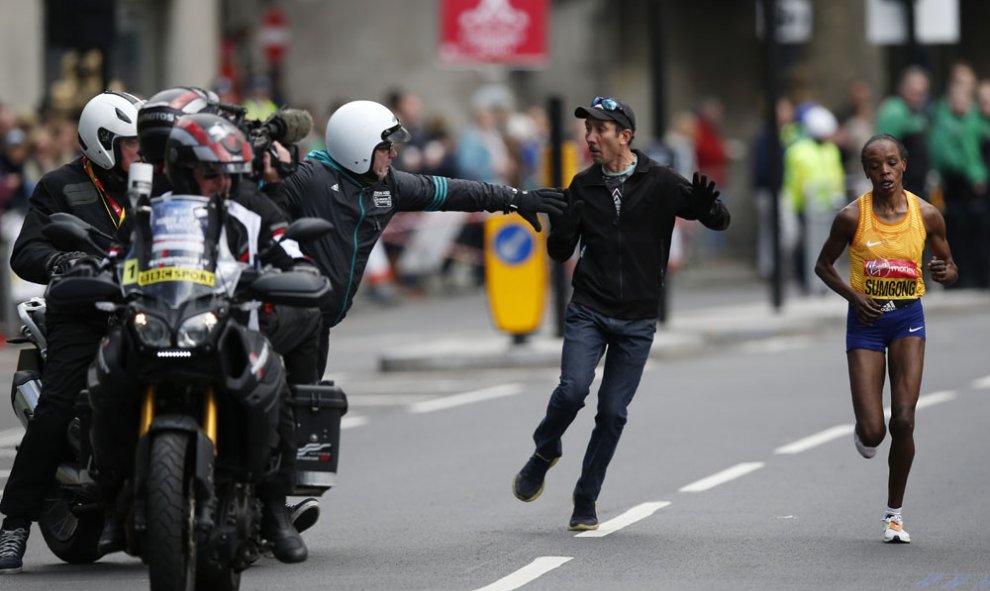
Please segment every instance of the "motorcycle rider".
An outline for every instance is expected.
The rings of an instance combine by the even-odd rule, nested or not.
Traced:
[[[143,161],[154,165],[153,196],[172,190],[165,172],[165,145],[171,131],[179,117],[190,114],[207,113],[226,115],[215,92],[196,87],[181,86],[163,90],[150,97],[139,111],[137,127]],[[316,384],[320,378],[316,357],[319,347],[318,324],[318,310],[283,306],[264,306],[260,311],[261,330],[284,360],[289,384]],[[262,227],[270,230],[261,236],[262,262],[286,269],[305,258],[293,241],[280,241],[288,225],[284,215],[265,195],[277,191],[281,178],[266,153],[264,158],[265,166],[261,177],[263,184],[260,193],[252,183],[239,183],[237,192],[230,198],[258,214],[262,217]],[[319,501],[314,498],[308,498],[287,507],[293,525],[301,533],[316,523],[320,512]],[[274,147],[287,158],[290,154],[277,142],[273,142]],[[278,240],[281,247],[271,247]]]
[[[276,242],[286,225],[272,205],[255,191],[245,177],[251,170],[251,147],[240,131],[231,122],[213,113],[203,112],[174,118],[165,144],[155,141],[161,129],[141,135],[141,152],[152,163],[164,170],[166,184],[177,194],[210,195],[219,194],[228,198],[228,222],[225,229],[231,254],[243,262],[269,264],[287,270],[300,267],[297,261],[303,257],[288,241]],[[296,451],[292,408],[282,399],[279,421],[279,452],[281,459],[278,473],[269,481],[258,486],[258,493],[264,504],[262,535],[273,544],[273,555],[282,562],[301,562],[308,556],[305,544],[290,521],[285,499],[292,489]],[[284,359],[288,383],[312,384],[318,381],[315,355],[318,345],[318,310],[264,305],[257,317],[247,322],[250,328],[259,329],[268,336]],[[132,433],[114,429],[115,417],[129,408],[130,402],[105,389],[94,389],[90,392],[93,403],[93,431],[96,466],[106,491],[118,491],[129,470],[134,441]],[[120,515],[114,514],[101,539],[101,550],[120,550],[125,543]],[[318,514],[318,504],[308,499],[298,506],[309,513],[310,526]],[[156,104],[153,96],[147,106],[154,109]]]
[[[65,273],[86,273],[92,271],[103,253],[96,250],[63,251],[41,234],[52,213],[68,212],[84,220],[106,235],[113,236],[125,219],[126,185],[129,166],[140,159],[136,123],[141,100],[129,93],[108,91],[91,98],[80,114],[77,132],[83,155],[43,176],[34,189],[23,225],[12,249],[11,268],[21,279],[46,285]],[[50,301],[47,307],[47,357],[42,376],[42,389],[38,404],[16,455],[0,506],[0,511],[5,517],[0,532],[0,575],[21,572],[31,522],[38,519],[45,495],[65,450],[67,428],[72,419],[77,395],[85,386],[86,368],[95,356],[99,342],[106,332],[108,315],[93,309],[67,308]],[[94,234],[95,245],[104,250],[110,246],[110,239]]]
[[[331,115],[326,127],[326,150],[313,150],[294,174],[284,180],[274,199],[292,220],[304,216],[325,218],[334,224],[335,231],[303,246],[302,250],[330,280],[334,289],[322,305],[323,327],[320,336],[320,374],[325,370],[329,348],[329,330],[342,320],[352,303],[373,247],[394,215],[400,211],[516,211],[539,231],[541,227],[536,213],[560,214],[566,205],[561,192],[555,189],[520,191],[509,187],[474,181],[408,173],[392,168],[392,162],[397,156],[397,143],[409,141],[410,135],[391,110],[373,101],[359,100],[344,104]]]

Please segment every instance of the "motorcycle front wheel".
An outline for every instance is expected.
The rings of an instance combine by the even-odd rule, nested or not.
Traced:
[[[74,512],[77,503],[73,494],[57,486],[49,494],[44,503],[42,512],[38,520],[38,525],[47,546],[60,560],[72,564],[85,564],[94,562],[100,558],[97,548],[104,521],[103,511],[98,508],[90,508]]]
[[[147,505],[148,509],[147,528],[144,548],[145,560],[149,565],[150,591],[194,591],[196,579],[196,546],[194,530],[195,501],[192,488],[191,471],[187,469],[189,433],[163,432],[155,435],[151,445],[147,483]]]

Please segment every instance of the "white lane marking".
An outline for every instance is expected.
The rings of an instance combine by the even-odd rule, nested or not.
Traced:
[[[812,435],[803,438],[773,450],[775,454],[795,454],[800,453],[838,438],[847,436],[853,432],[855,428],[853,424],[835,426]]]
[[[678,492],[703,492],[764,467],[765,463],[761,462],[744,462],[682,487]]]
[[[971,388],[976,389],[990,389],[990,376],[986,376],[975,380],[971,383]]]
[[[766,338],[754,341],[748,341],[740,345],[740,350],[745,353],[773,353],[785,351],[789,351],[810,346],[813,341],[808,337],[783,336]]]
[[[24,427],[17,427],[8,429],[0,431],[0,447],[12,447],[19,444],[25,432]]]
[[[502,397],[520,394],[524,390],[519,383],[510,383],[491,387],[413,404],[409,406],[409,411],[413,413],[424,413],[447,409],[472,403]]]
[[[513,591],[573,559],[573,557],[561,556],[544,556],[536,559],[526,566],[489,585],[477,589],[476,591]]]
[[[341,422],[340,429],[346,429],[358,427],[365,425],[369,422],[367,417],[361,416],[354,416],[350,417],[342,417]]]
[[[638,505],[630,509],[624,513],[608,521],[601,523],[598,530],[586,531],[575,535],[575,537],[604,537],[621,529],[648,517],[660,509],[668,506],[672,503],[665,501],[658,502],[649,502]]]
[[[803,452],[836,439],[850,435],[855,428],[853,424],[845,424],[832,427],[785,445],[774,450],[774,454],[795,454]],[[952,400],[956,398],[955,391],[937,391],[920,397],[916,408],[921,409]],[[884,410],[885,417],[889,419],[891,415],[891,408],[887,406]]]
[[[920,396],[915,409],[921,409],[952,400],[956,398],[956,391],[946,390],[944,391],[938,391]],[[885,407],[884,412],[885,418],[889,419],[892,414],[891,407]]]

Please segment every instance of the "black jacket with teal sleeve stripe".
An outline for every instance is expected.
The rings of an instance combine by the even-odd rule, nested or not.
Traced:
[[[295,173],[282,182],[282,188],[272,198],[289,218],[316,217],[325,219],[333,224],[335,230],[318,240],[301,244],[301,249],[331,281],[333,289],[322,306],[325,326],[333,327],[344,318],[358,288],[372,249],[390,220],[400,211],[507,211],[513,188],[486,183],[404,172],[391,168],[383,182],[371,185],[362,182],[329,158],[326,152],[317,151],[309,154]]]

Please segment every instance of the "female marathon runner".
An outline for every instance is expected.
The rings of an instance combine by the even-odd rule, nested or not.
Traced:
[[[958,274],[947,240],[944,218],[936,208],[903,188],[902,179],[907,166],[907,153],[904,145],[890,134],[872,136],[862,148],[861,162],[873,189],[839,211],[816,263],[816,274],[834,291],[849,301],[846,349],[855,418],[854,443],[865,459],[873,457],[885,436],[883,389],[888,364],[891,387],[891,403],[888,499],[883,521],[883,542],[910,543],[910,536],[903,526],[901,511],[905,488],[915,452],[913,429],[923,370],[925,345],[925,324],[921,300],[926,291],[922,271],[922,255],[927,239],[933,255],[927,266],[932,279],[946,286],[956,282]],[[847,285],[835,270],[834,263],[848,245],[851,278]]]

